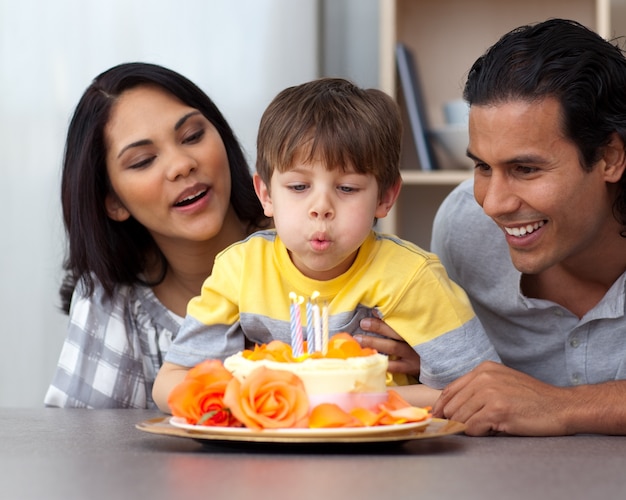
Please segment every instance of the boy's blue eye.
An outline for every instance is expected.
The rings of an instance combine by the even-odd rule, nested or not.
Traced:
[[[299,184],[295,185],[291,185],[290,188],[295,191],[302,191],[306,189],[306,185],[302,184]]]

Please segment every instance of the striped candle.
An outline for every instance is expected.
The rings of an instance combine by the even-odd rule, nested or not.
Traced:
[[[290,331],[292,352],[296,357],[302,355],[302,333],[300,319],[298,300],[295,293],[291,292],[289,295],[290,303]]]
[[[313,319],[312,304],[310,298],[306,304],[306,317],[307,339],[307,350],[310,355],[315,351],[315,343],[314,334]]]
[[[322,309],[322,343],[321,350],[324,356],[328,353],[329,330],[329,318],[328,303],[324,302]]]
[[[315,290],[307,302],[306,306],[307,346],[307,350],[309,354],[314,353],[318,347],[316,343],[315,334],[314,322],[313,315],[313,304],[318,300],[319,292]]]
[[[313,317],[314,331],[316,351],[317,350],[321,351],[322,347],[322,335],[321,326],[320,309],[318,303],[314,302],[312,307],[313,311]]]
[[[298,298],[295,304],[295,350],[292,346],[293,353],[295,357],[299,357],[304,354],[303,347],[303,335],[301,317],[301,305],[303,301],[303,297],[298,297]]]
[[[296,331],[295,316],[295,295],[293,292],[289,294],[290,304],[290,334],[292,351],[294,351],[296,347],[295,346]]]

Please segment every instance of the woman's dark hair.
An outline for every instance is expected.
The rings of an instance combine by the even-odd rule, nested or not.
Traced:
[[[604,147],[610,142],[612,134],[617,133],[626,145],[626,59],[621,49],[577,22],[561,19],[551,19],[535,25],[520,27],[506,34],[482,56],[476,61],[470,70],[464,91],[464,97],[470,105],[483,105],[496,104],[511,100],[538,101],[548,97],[555,98],[561,104],[563,133],[578,147],[582,169],[590,170],[601,157]],[[626,171],[619,182],[619,191],[613,205],[614,216],[621,224],[626,226]]]
[[[164,279],[167,269],[167,261],[148,231],[132,217],[121,223],[108,218],[104,200],[111,189],[107,172],[105,130],[113,105],[124,91],[145,84],[157,85],[189,106],[199,110],[217,129],[225,146],[229,163],[232,184],[230,201],[239,219],[247,223],[250,230],[269,225],[255,193],[250,172],[239,142],[220,111],[208,96],[195,84],[178,73],[157,65],[144,63],[126,63],[114,67],[97,76],[81,97],[70,123],[66,142],[61,187],[61,195],[64,223],[68,239],[68,252],[63,266],[67,272],[60,290],[62,309],[68,311],[73,290],[79,280],[85,285],[87,294],[92,295],[94,288],[94,277],[100,282],[109,297],[113,294],[116,285],[140,283],[153,287]],[[162,263],[161,276],[155,283],[145,283],[140,277],[145,268],[149,256],[160,258]]]

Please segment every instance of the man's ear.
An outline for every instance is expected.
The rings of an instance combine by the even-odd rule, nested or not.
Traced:
[[[262,205],[264,210],[264,214],[268,217],[273,217],[273,206],[272,202],[269,188],[257,173],[254,173],[253,180],[255,191]]]
[[[608,145],[605,148],[603,157],[604,163],[604,173],[606,182],[615,183],[621,179],[626,167],[626,158],[625,145],[623,140],[617,133],[613,133]]]
[[[375,215],[377,219],[386,217],[391,209],[395,203],[400,193],[402,182],[400,178],[396,183],[385,191],[382,195],[378,203]]]
[[[105,202],[105,207],[108,215],[111,219],[115,221],[122,222],[126,220],[130,217],[130,213],[124,206],[117,196],[113,193],[109,193],[106,197]]]

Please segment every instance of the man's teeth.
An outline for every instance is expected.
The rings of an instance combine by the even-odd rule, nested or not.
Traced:
[[[523,236],[529,234],[533,232],[544,225],[544,221],[540,221],[533,224],[529,224],[525,226],[512,228],[505,227],[505,231],[510,235],[518,237]]]

